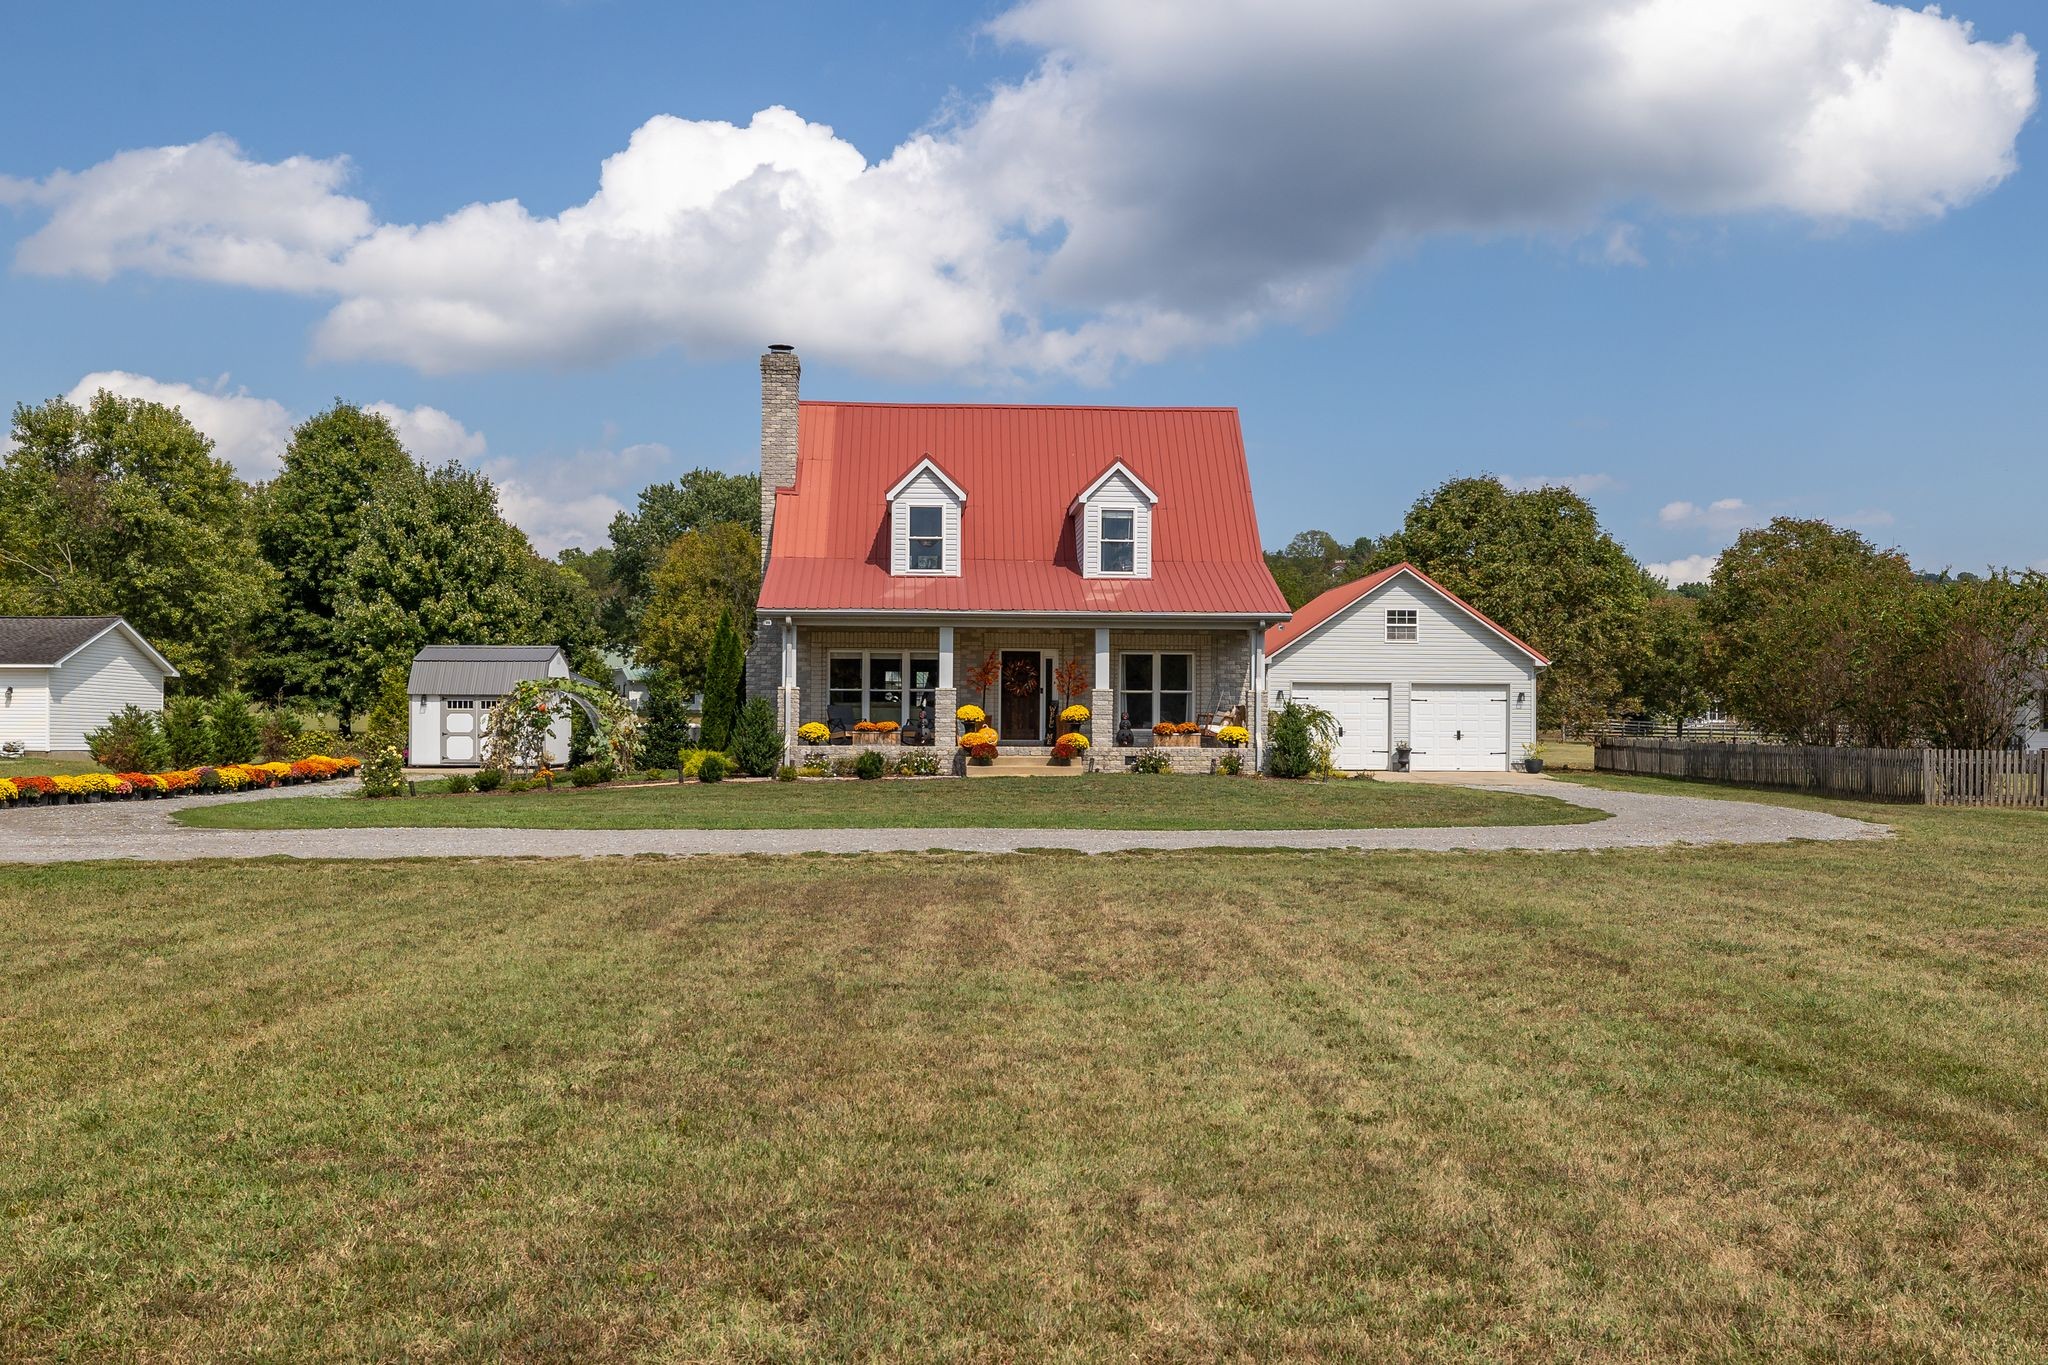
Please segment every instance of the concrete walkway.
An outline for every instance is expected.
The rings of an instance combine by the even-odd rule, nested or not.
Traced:
[[[51,863],[110,859],[173,860],[283,856],[303,858],[510,857],[580,858],[633,855],[852,853],[942,849],[991,853],[1050,848],[1086,852],[1244,848],[1461,851],[1494,850],[1578,851],[1615,848],[1879,839],[1891,835],[1886,826],[1757,802],[1619,792],[1523,776],[1512,779],[1496,782],[1469,776],[1463,785],[1538,794],[1608,813],[1612,818],[1593,824],[1517,827],[1270,831],[1149,831],[1012,829],[586,830],[462,829],[351,829],[288,831],[235,831],[185,828],[170,819],[177,803],[145,802],[44,810],[20,809],[0,814],[0,863]],[[207,799],[229,801],[346,796],[354,784],[334,783],[314,790],[286,789]]]

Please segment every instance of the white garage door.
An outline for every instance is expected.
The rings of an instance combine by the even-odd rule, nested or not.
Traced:
[[[1336,719],[1340,732],[1335,745],[1334,767],[1349,771],[1383,771],[1389,767],[1390,724],[1389,689],[1383,685],[1312,684],[1294,688],[1296,700],[1328,711]]]
[[[1415,686],[1411,694],[1411,767],[1417,771],[1504,771],[1509,768],[1507,689],[1496,687]]]

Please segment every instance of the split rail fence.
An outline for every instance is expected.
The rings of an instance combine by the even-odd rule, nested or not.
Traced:
[[[2048,752],[2024,753],[2014,750],[1873,749],[1838,747],[1720,743],[1605,737],[1595,744],[1596,771],[1661,776],[1929,805],[2048,809]]]

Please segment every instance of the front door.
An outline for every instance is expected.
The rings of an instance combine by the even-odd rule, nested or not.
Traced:
[[[1019,651],[1005,650],[1002,654],[1001,701],[999,734],[1008,743],[1037,743],[1041,740],[1043,676],[1041,654],[1037,651]]]

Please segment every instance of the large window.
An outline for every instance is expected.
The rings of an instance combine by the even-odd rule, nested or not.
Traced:
[[[908,508],[908,571],[916,573],[939,573],[943,571],[943,544],[944,510],[941,506],[921,505]]]
[[[1156,723],[1192,720],[1192,655],[1185,653],[1125,653],[1121,656],[1119,714],[1128,718],[1134,732],[1143,733]]]
[[[929,738],[933,722],[938,671],[937,657],[919,657],[907,651],[873,651],[833,655],[828,664],[828,721],[836,729],[846,728],[859,721],[895,721],[911,736]]]
[[[1135,573],[1135,512],[1128,510],[1103,510],[1100,519],[1100,568],[1102,573]]]

